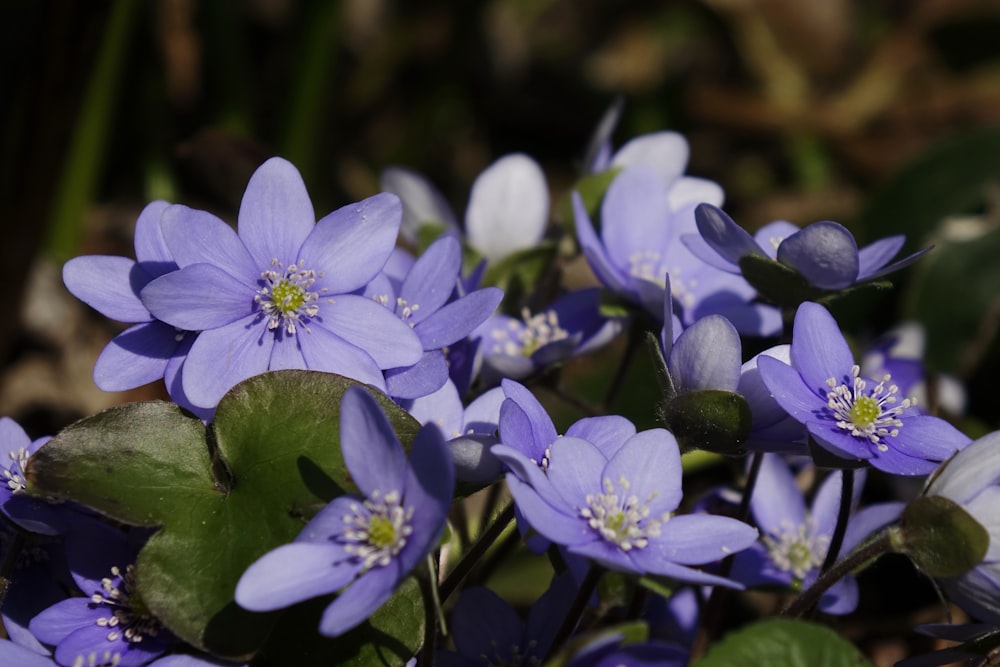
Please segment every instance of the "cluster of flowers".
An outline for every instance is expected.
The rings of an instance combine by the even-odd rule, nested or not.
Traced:
[[[516,304],[504,302],[501,288],[480,285],[530,255],[557,250],[546,238],[550,204],[545,176],[525,154],[502,157],[475,180],[462,226],[436,189],[418,173],[396,168],[384,173],[383,192],[318,219],[296,168],[278,157],[265,162],[249,180],[235,229],[207,212],[159,201],[146,206],[136,223],[135,258],[82,256],[64,265],[64,283],[73,294],[109,318],[132,324],[106,347],[93,373],[98,387],[115,392],[163,379],[173,401],[209,424],[223,395],[242,381],[269,371],[303,368],[357,380],[340,402],[340,448],[357,493],[340,494],[307,519],[296,539],[260,556],[241,575],[231,597],[242,609],[265,613],[334,594],[314,630],[337,638],[366,621],[438,549],[457,491],[505,483],[521,535],[531,552],[549,555],[561,573],[523,620],[490,589],[467,586],[452,608],[449,640],[429,633],[422,660],[447,665],[537,665],[589,629],[580,612],[596,601],[595,581],[607,571],[620,573],[640,592],[647,581],[670,582],[673,595],[637,595],[632,615],[647,622],[650,637],[637,643],[602,634],[571,656],[570,665],[685,664],[717,590],[755,588],[795,591],[827,614],[849,614],[858,604],[858,585],[835,561],[877,543],[908,554],[984,625],[926,629],[965,641],[1000,627],[1000,524],[993,509],[1000,494],[1000,434],[973,442],[948,422],[922,411],[920,355],[884,342],[859,364],[825,303],[910,263],[922,252],[891,263],[905,239],[892,237],[859,249],[852,234],[838,223],[772,223],[752,237],[722,212],[723,191],[716,183],[685,175],[688,143],[674,132],[639,137],[613,153],[606,135],[595,137],[586,170],[610,176],[599,205],[588,207],[580,191],[570,194],[577,244],[601,285],[567,292],[547,301],[553,290],[530,284]],[[232,663],[189,646],[144,604],[136,583],[137,557],[151,530],[116,525],[80,504],[51,502],[30,492],[31,458],[48,439],[32,441],[13,420],[0,420],[0,445],[7,453],[0,503],[5,519],[0,547],[11,584],[1,606],[8,639],[0,640],[0,663],[28,666],[154,665],[158,667],[257,664],[252,656]],[[651,332],[664,389],[658,402],[664,427],[640,431],[625,417],[595,413],[560,432],[530,387],[534,379],[630,330]],[[695,448],[751,456],[744,492],[725,490],[682,506],[682,452]],[[935,544],[924,539],[931,514],[972,527],[978,551],[958,566],[941,566]],[[861,505],[863,480],[870,474],[931,476],[918,502]],[[384,394],[422,424],[407,453],[375,394]],[[777,340],[785,341],[744,361],[740,335]],[[430,228],[438,235],[416,256],[396,244],[418,248]],[[818,479],[810,505],[799,481]],[[920,658],[910,664],[937,664],[958,653]],[[458,586],[448,578],[439,590],[446,599]],[[478,260],[463,274],[463,253]]]

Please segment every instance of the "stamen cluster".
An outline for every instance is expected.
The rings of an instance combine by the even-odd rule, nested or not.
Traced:
[[[384,496],[376,489],[362,504],[351,503],[348,514],[343,515],[342,519],[347,526],[343,534],[344,539],[349,541],[344,550],[362,561],[363,571],[376,566],[385,567],[402,550],[413,530],[410,524],[413,514],[413,508],[402,506],[400,493],[393,491]]]
[[[314,270],[302,269],[297,262],[285,267],[275,257],[271,262],[271,268],[261,273],[260,278],[264,284],[256,293],[254,300],[268,319],[268,329],[274,330],[282,326],[288,335],[296,335],[298,323],[302,323],[307,333],[310,328],[303,322],[316,316],[319,311],[319,293],[309,290],[319,276]]]
[[[838,427],[847,431],[853,436],[866,438],[882,452],[888,451],[888,447],[881,439],[885,437],[896,437],[904,423],[900,418],[913,403],[908,397],[897,405],[898,387],[890,382],[891,376],[886,374],[879,383],[869,390],[867,381],[859,376],[860,368],[857,364],[851,368],[852,379],[850,385],[843,383],[838,384],[835,378],[828,378],[827,405],[832,412]]]

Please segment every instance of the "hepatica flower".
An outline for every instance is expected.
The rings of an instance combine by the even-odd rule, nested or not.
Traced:
[[[27,487],[25,475],[25,470],[29,457],[51,438],[45,437],[32,441],[20,425],[8,417],[2,417],[0,421],[0,480],[0,511],[20,527],[31,532],[51,535],[60,532],[59,527],[62,523],[58,507],[24,493]]]
[[[341,445],[345,464],[361,494],[336,497],[307,524],[294,542],[267,553],[250,566],[238,582],[234,598],[243,607],[253,611],[271,611],[314,597],[344,589],[327,607],[319,624],[322,635],[337,636],[361,623],[390,597],[398,585],[434,547],[443,529],[455,485],[452,462],[440,431],[434,425],[421,428],[414,440],[409,462],[385,415],[371,394],[359,386],[346,390],[341,405]]]
[[[228,389],[243,379],[269,370],[301,368],[338,373],[385,389],[382,369],[410,366],[419,360],[424,349],[413,330],[392,313],[370,299],[355,294],[379,273],[394,247],[402,211],[397,197],[384,193],[338,209],[316,222],[311,203],[298,171],[284,159],[273,158],[264,163],[251,178],[239,209],[237,234],[216,216],[182,206],[172,206],[164,212],[161,225],[166,244],[180,269],[156,278],[140,292],[143,303],[155,317],[180,329],[201,331],[188,353],[182,388],[195,405],[211,409]]]
[[[863,378],[846,341],[830,313],[822,305],[806,302],[798,308],[794,322],[789,365],[771,356],[760,356],[757,365],[761,378],[776,400],[793,418],[805,425],[812,439],[821,447],[837,457],[854,461],[860,460],[891,474],[920,475],[929,473],[941,462],[969,443],[969,438],[942,419],[920,414],[909,399],[903,397],[889,374],[877,379]]]
[[[740,260],[747,256],[755,256],[776,261],[796,271],[813,287],[826,291],[845,289],[855,284],[873,280],[909,265],[930,249],[924,249],[895,262],[889,262],[901,249],[906,239],[900,235],[885,238],[859,249],[853,234],[843,226],[833,221],[820,221],[800,229],[789,222],[778,222],[762,228],[754,238],[716,205],[704,202],[694,210],[699,235],[685,236],[684,241],[697,256],[716,267],[734,273],[741,273]]]
[[[548,449],[548,464],[544,472],[536,465],[526,465],[524,456],[503,444],[494,447],[493,452],[513,469],[506,478],[515,503],[532,527],[547,539],[612,570],[635,574],[656,574],[697,583],[735,585],[727,580],[687,566],[709,563],[746,548],[756,539],[757,531],[743,523],[726,517],[703,515],[674,516],[681,499],[681,464],[678,446],[672,435],[664,429],[654,429],[633,434],[610,457],[586,439],[568,436],[557,439]]]

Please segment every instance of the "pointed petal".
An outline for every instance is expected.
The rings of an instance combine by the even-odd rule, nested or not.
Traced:
[[[241,606],[251,611],[269,611],[283,608],[304,600],[333,592],[350,582],[353,574],[346,570],[340,578],[332,576],[334,559],[341,555],[340,550],[332,545],[304,542],[297,542],[283,545],[269,552],[257,560],[243,573],[235,589],[235,600]]]
[[[909,416],[903,416],[904,425],[899,428],[899,433],[890,439],[889,446],[911,456],[937,461],[943,461],[968,444],[972,440],[948,422],[942,419],[928,415],[914,415],[911,411]],[[985,458],[982,463],[986,463]]]
[[[268,160],[258,167],[250,179],[241,202],[238,217],[238,233],[258,266],[268,266],[274,257],[285,264],[297,262],[299,249],[315,224],[315,214],[303,180],[297,169],[288,161],[276,157]]]
[[[188,331],[209,330],[232,323],[251,314],[253,307],[254,289],[236,279],[216,266],[202,263],[188,266],[183,269],[168,273],[150,282],[140,293],[143,303],[156,318],[180,329]]]
[[[403,493],[406,477],[406,458],[403,448],[382,409],[369,391],[361,387],[354,386],[345,391],[341,402],[340,425],[341,450],[344,460],[353,480],[363,495],[370,497],[375,490],[384,495],[394,492]]]
[[[415,436],[406,473],[405,494],[405,505],[415,511],[410,524],[413,530],[398,558],[401,570],[404,574],[415,568],[435,547],[443,531],[452,499],[455,485],[454,466],[449,448],[436,425],[431,424],[423,427]]]
[[[510,414],[512,418],[521,418],[526,422],[527,428],[512,434],[515,440],[507,443],[504,435],[505,427],[504,407],[501,405],[500,422],[500,431],[501,439],[506,444],[519,448],[517,440],[525,441],[525,437],[530,433],[530,441],[535,447],[546,448],[555,440],[558,434],[552,421],[547,412],[530,390],[515,381],[506,380],[500,383],[505,396],[522,411],[523,418],[515,413]]]
[[[836,456],[847,459],[863,459],[870,460],[874,466],[874,459],[877,455],[874,448],[867,439],[854,436],[847,431],[837,426],[832,418],[812,420],[806,423],[808,432],[819,445]]]
[[[356,203],[346,205],[323,217],[315,226],[302,245],[299,258],[303,267],[316,271],[321,274],[314,285],[314,289],[325,289],[330,296],[353,291],[364,286],[376,276],[388,260],[394,248],[401,218],[402,207],[398,197],[389,193],[381,193]]]
[[[788,466],[781,457],[773,454],[766,454],[762,461],[757,482],[750,500],[753,517],[762,532],[775,536],[785,533],[789,528],[796,529],[806,523],[806,506],[802,495]]]
[[[114,338],[103,350],[95,363],[94,374],[95,384],[104,391],[124,391],[161,379],[165,372],[167,362],[178,348],[179,342],[176,338],[178,334],[176,329],[156,320],[131,327]]]
[[[458,241],[453,237],[441,237],[429,246],[413,265],[402,284],[399,295],[410,308],[417,306],[407,321],[412,325],[418,324],[428,316],[438,311],[448,300],[454,290],[461,267],[461,249]]]
[[[897,235],[878,240],[858,250],[859,260],[858,280],[863,280],[877,272],[889,262],[902,248],[905,243],[905,235]]]
[[[744,523],[728,517],[698,514],[677,516],[673,517],[661,527],[661,535],[649,544],[650,549],[656,544],[667,561],[689,565],[714,562],[748,547],[756,541],[758,534],[756,529]]]
[[[799,306],[794,319],[792,344],[790,353],[793,366],[798,370],[807,386],[818,395],[825,397],[829,388],[825,382],[832,377],[838,382],[844,382],[854,363],[854,357],[835,320],[826,308],[816,303],[806,302]]]
[[[148,283],[152,276],[130,259],[116,256],[84,256],[71,259],[64,264],[62,274],[64,284],[73,295],[105,316],[121,322],[143,322],[149,320],[151,316],[138,297],[140,290]]]
[[[466,337],[481,324],[486,321],[499,305],[503,297],[503,291],[494,287],[487,287],[472,292],[444,306],[418,324],[415,330],[425,350],[435,350],[452,344]]]
[[[816,411],[826,408],[826,401],[815,394],[804,382],[799,372],[783,362],[769,356],[759,355],[757,363],[758,372],[764,385],[770,392],[775,402],[792,417],[803,424],[813,419]]]
[[[579,193],[574,191],[571,196],[573,205],[574,222],[577,238],[581,248],[592,270],[600,282],[616,293],[626,293],[625,276],[619,268],[615,266],[597,235]]]
[[[300,348],[308,369],[334,373],[371,385],[380,390],[385,391],[385,381],[381,370],[368,353],[321,327],[317,326],[306,332],[300,340]]]
[[[355,295],[341,294],[331,303],[323,304],[316,322],[345,340],[368,353],[382,369],[412,366],[423,356],[423,347],[413,330],[391,312],[374,301]]]
[[[516,153],[500,158],[480,174],[473,184],[465,217],[466,231],[470,244],[490,261],[496,261],[523,249],[533,247],[542,239],[547,225],[549,210],[549,194],[544,174],[538,164],[527,155]]]
[[[742,256],[753,254],[767,256],[750,234],[734,222],[731,217],[719,208],[710,204],[700,204],[695,209],[695,218],[698,231],[705,242],[710,247],[728,263],[737,267]],[[700,256],[695,247],[691,251]]]
[[[546,538],[558,544],[567,545],[577,545],[594,541],[597,537],[584,520],[574,515],[568,515],[562,505],[557,508],[542,498],[535,489],[509,473],[506,478],[508,486],[517,506],[531,527]]]
[[[244,243],[230,226],[212,214],[180,205],[172,205],[163,212],[160,225],[164,240],[171,255],[180,268],[199,263],[207,263],[218,267],[233,277],[254,285],[261,271],[270,265],[270,256],[265,264],[260,264],[251,256]]]
[[[840,501],[843,484],[843,471],[836,470],[828,473],[814,496],[809,513],[815,525],[815,534],[831,536],[834,532],[839,512]],[[864,478],[859,473],[864,471],[855,471],[855,498],[859,495]]]
[[[416,399],[433,393],[443,387],[449,379],[447,362],[440,350],[434,350],[425,353],[417,363],[410,367],[385,370],[386,392],[395,399]]]
[[[845,288],[853,284],[858,279],[859,260],[856,242],[852,234],[840,224],[829,221],[822,221],[811,224],[784,240],[778,248],[777,257],[778,261],[796,270],[811,284],[819,288],[833,290]]]
[[[164,201],[153,201],[146,206],[137,218],[134,235],[135,258],[152,277],[157,277],[170,270],[175,270],[177,266],[165,242],[160,225],[161,216],[171,204]]]
[[[915,262],[924,255],[934,248],[932,246],[928,246],[902,259],[897,261],[867,275],[860,275],[858,280],[873,280],[906,267]]]

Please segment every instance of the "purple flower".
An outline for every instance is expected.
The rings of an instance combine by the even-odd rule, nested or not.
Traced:
[[[437,653],[435,664],[445,667],[480,667],[485,664],[494,665],[523,665],[540,664],[547,654],[563,620],[569,612],[576,589],[570,576],[564,574],[553,579],[548,590],[532,605],[525,623],[513,608],[489,589],[479,586],[465,589],[451,614],[451,628],[456,648],[456,652],[444,651]]]
[[[901,398],[899,390],[888,375],[876,380],[862,378],[847,343],[830,313],[822,305],[806,302],[798,308],[794,322],[789,365],[766,355],[757,360],[761,378],[782,408],[807,428],[812,440],[835,457],[855,461],[864,461],[885,472],[903,475],[920,475],[929,473],[941,462],[968,444],[969,438],[940,418],[918,414],[909,399]]]
[[[624,665],[631,667],[682,667],[688,664],[690,656],[688,651],[682,647],[670,642],[651,640],[627,644],[621,644],[623,637],[617,633],[596,640],[585,646],[569,660],[566,667],[620,667]]]
[[[365,290],[365,294],[390,309],[417,334],[425,353],[417,364],[408,368],[389,369],[386,373],[387,393],[397,399],[410,399],[429,394],[441,388],[448,378],[448,366],[442,349],[465,338],[492,314],[502,299],[504,293],[495,286],[474,290],[455,298],[461,270],[461,246],[454,237],[445,236],[432,243],[415,262],[399,249],[393,255],[392,272],[387,271],[375,279]]]
[[[124,533],[105,524],[88,521],[85,527],[78,527],[67,536],[66,553],[74,581],[84,595],[65,599],[46,609],[31,620],[29,629],[42,643],[55,646],[54,660],[61,665],[112,664],[124,667],[138,667],[151,663],[178,640],[150,614],[135,592],[134,561],[138,549]]]
[[[352,387],[345,392],[340,411],[341,446],[346,467],[361,493],[336,497],[307,524],[295,541],[267,553],[250,566],[238,582],[235,594],[237,603],[253,612],[279,609],[313,597],[344,589],[327,607],[320,622],[320,633],[336,637],[361,623],[390,597],[397,586],[435,546],[443,529],[454,489],[453,465],[440,432],[433,424],[420,430],[413,441],[410,462],[377,401],[362,387]]]
[[[583,438],[564,436],[548,446],[545,470],[512,447],[497,444],[492,451],[512,469],[506,480],[518,507],[534,530],[553,542],[565,546],[571,554],[583,556],[607,568],[633,574],[655,574],[698,583],[735,585],[730,581],[687,566],[712,562],[750,546],[756,538],[757,531],[743,523],[726,517],[699,515],[674,516],[681,499],[681,468],[679,448],[671,433],[661,428],[632,434],[612,455]]]
[[[311,203],[298,171],[288,162],[274,157],[263,164],[250,179],[239,210],[238,234],[213,215],[181,206],[168,207],[161,222],[165,242],[180,269],[156,278],[140,292],[143,303],[155,317],[181,329],[201,331],[188,354],[183,380],[184,392],[195,405],[211,409],[228,389],[245,378],[273,369],[301,368],[333,372],[384,388],[382,369],[410,366],[418,361],[424,351],[415,333],[391,312],[356,293],[378,274],[394,247],[401,214],[398,198],[383,193],[332,212],[316,223]]]
[[[71,259],[63,266],[63,281],[72,294],[110,319],[135,324],[116,336],[104,349],[95,364],[94,382],[103,391],[124,391],[164,378],[167,389],[174,401],[204,417],[208,415],[204,410],[199,411],[185,396],[182,383],[184,361],[197,333],[167,324],[155,318],[140,299],[140,291],[153,280],[178,268],[164,241],[160,225],[163,214],[170,206],[166,201],[155,201],[145,207],[136,221],[134,243],[136,260],[115,256],[84,256]]]
[[[623,318],[606,318],[600,314],[600,289],[588,288],[567,293],[558,299],[551,306],[533,313],[525,307],[520,319],[501,314],[493,315],[477,329],[476,334],[482,338],[482,350],[485,375],[488,371],[493,381],[506,377],[517,380],[523,379],[543,368],[596,349],[611,341],[623,328]]]
[[[639,165],[624,169],[614,180],[602,201],[600,238],[596,233],[578,193],[572,195],[577,236],[584,254],[598,279],[613,292],[638,305],[658,320],[663,316],[664,275],[670,274],[673,297],[682,310],[681,321],[688,326],[707,314],[722,314],[728,317],[740,331],[750,334],[768,336],[780,331],[780,316],[774,307],[751,303],[757,294],[746,281],[710,266],[695,256],[680,240],[683,235],[695,231],[694,206],[706,196],[702,189],[664,183],[662,175],[650,167]]]
[[[747,401],[751,411],[751,431],[744,445],[748,450],[755,451],[808,455],[808,433],[804,425],[787,413],[776,400],[761,377],[758,365],[759,359],[764,356],[771,357],[787,364],[791,364],[790,345],[779,345],[763,351],[742,365],[737,390]]]
[[[899,251],[905,242],[905,236],[894,236],[879,240],[859,250],[853,234],[839,223],[828,221],[817,222],[800,229],[787,222],[773,223],[759,231],[756,240],[716,205],[704,202],[694,210],[699,235],[686,236],[684,241],[697,256],[716,267],[735,273],[740,273],[740,260],[749,255],[772,259],[796,271],[811,285],[822,290],[840,290],[862,282],[870,281],[909,265],[931,248],[926,248],[893,263],[888,263]]]

